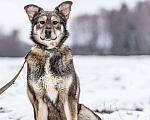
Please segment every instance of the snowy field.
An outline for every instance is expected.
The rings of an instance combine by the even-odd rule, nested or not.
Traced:
[[[104,120],[150,120],[150,56],[144,56],[136,57],[138,56],[124,57],[116,57],[110,56],[106,57],[90,56],[74,56],[74,63],[76,71],[80,79],[81,90],[80,99],[80,103],[82,103],[93,110]],[[0,95],[0,120],[33,120],[33,112],[32,107],[28,99],[26,89],[26,66],[13,86],[10,87],[7,91]],[[23,58],[0,58],[0,88],[4,85],[11,79],[16,75],[23,63]]]

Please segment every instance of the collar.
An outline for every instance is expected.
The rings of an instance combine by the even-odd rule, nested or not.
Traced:
[[[59,47],[58,47],[51,49],[46,49],[42,48],[36,44],[35,44],[38,48],[44,51],[54,51],[59,49]]]

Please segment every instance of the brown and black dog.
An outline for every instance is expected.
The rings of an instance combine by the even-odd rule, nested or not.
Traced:
[[[68,37],[68,32],[66,28],[67,21],[71,10],[72,1],[66,1],[61,4],[52,11],[45,11],[41,8],[37,6],[32,4],[25,6],[26,13],[27,13],[32,26],[30,38],[35,44],[29,53],[26,58],[27,62],[27,89],[29,98],[33,106],[35,120],[102,120],[95,114],[89,109],[83,105],[78,103],[80,90],[79,80],[74,68],[72,56],[71,52],[67,45],[63,44]]]

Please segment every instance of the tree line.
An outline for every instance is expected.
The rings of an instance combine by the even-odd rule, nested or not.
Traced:
[[[137,55],[150,54],[150,1],[145,1],[147,2],[138,2],[138,3],[135,8],[131,9],[129,9],[127,5],[124,3],[119,10],[110,10],[102,9],[97,12],[98,13],[87,15],[89,14],[86,14],[78,16],[73,20],[71,28],[71,32],[72,46],[71,44],[73,54],[92,55]]]
[[[18,30],[14,30],[10,33],[12,34],[4,34],[1,30],[0,33],[0,57],[22,57],[26,55],[30,49],[31,47],[31,45],[29,45],[21,41],[20,41],[19,37],[18,33],[19,34]]]
[[[73,18],[70,28],[70,39],[72,44],[70,46],[72,50],[72,53],[76,55],[149,55],[150,53],[150,1],[146,1],[144,2],[138,2],[136,6],[132,9],[131,8],[130,10],[126,4],[122,4],[120,9],[118,10],[111,10],[101,9],[94,14],[83,14]],[[21,41],[19,37],[18,38],[19,34],[18,30],[13,30],[9,35],[3,33],[0,29],[0,57],[18,57],[25,56],[29,50],[30,50],[31,46]]]

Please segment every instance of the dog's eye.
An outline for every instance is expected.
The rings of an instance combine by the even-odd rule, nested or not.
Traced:
[[[45,21],[40,21],[40,24],[45,24]]]
[[[53,21],[54,26],[55,25],[59,23],[57,21]]]

